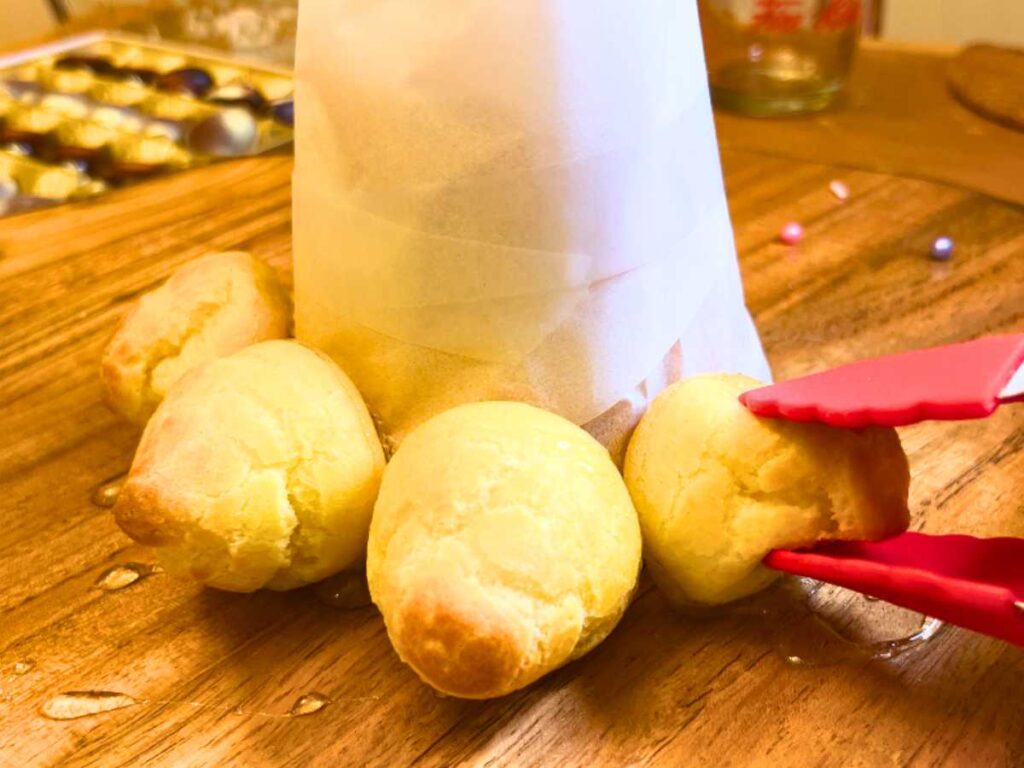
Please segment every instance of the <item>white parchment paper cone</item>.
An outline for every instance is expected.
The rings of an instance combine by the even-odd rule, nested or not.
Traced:
[[[717,151],[712,139],[680,151],[678,136],[686,130],[686,113],[652,132],[640,132],[632,145],[550,166],[520,168],[467,178],[446,186],[391,187],[382,191],[341,189],[318,202],[366,242],[351,244],[363,252],[370,247],[394,254],[386,265],[379,259],[347,266],[351,279],[365,278],[369,284],[360,287],[395,303],[420,305],[551,292],[568,287],[579,288],[659,260],[673,259],[705,218],[718,216],[724,201],[721,194],[710,194],[694,180],[718,175]],[[444,270],[447,280],[422,285],[416,294],[403,293],[397,285],[379,279],[384,269],[425,274]],[[303,175],[327,185],[333,179],[318,163],[302,169]],[[533,211],[545,198],[557,203],[548,210]],[[570,237],[578,250],[561,251]]]
[[[694,4],[671,0],[301,0],[297,68],[296,168],[294,182],[296,317],[298,336],[328,351],[349,371],[388,430],[398,434],[446,407],[475,399],[528,399],[585,424],[638,391],[651,398],[666,378],[655,373],[681,337],[683,366],[713,363],[763,376],[767,368],[743,304],[709,107]]]

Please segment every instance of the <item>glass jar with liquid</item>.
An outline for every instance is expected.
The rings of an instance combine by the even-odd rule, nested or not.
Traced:
[[[840,93],[848,78],[861,28],[862,0],[698,0],[712,97],[716,106],[756,116],[767,116],[818,111],[830,105]]]

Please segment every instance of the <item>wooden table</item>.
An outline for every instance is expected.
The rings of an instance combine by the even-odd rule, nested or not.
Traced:
[[[804,641],[810,661],[829,662],[835,641],[807,620],[774,630],[750,610],[697,619],[675,614],[648,585],[611,638],[587,657],[502,700],[478,703],[438,698],[396,659],[374,608],[340,611],[323,606],[308,591],[242,596],[205,590],[156,574],[114,593],[93,587],[99,575],[118,562],[152,562],[152,554],[129,541],[89,496],[100,482],[127,470],[138,434],[102,406],[97,368],[102,345],[131,301],[186,260],[215,249],[245,248],[285,269],[290,260],[289,157],[269,157],[220,165],[139,186],[91,202],[0,221],[0,765],[73,765],[521,765],[1019,766],[1024,764],[1024,652],[956,628],[890,662],[855,657],[827,666],[793,666],[783,659],[791,642]],[[932,112],[905,123],[915,143],[902,155],[893,149],[893,105],[884,97],[904,76],[941,65],[941,56],[872,50],[865,53],[848,110],[790,123],[720,119],[726,178],[749,300],[777,374],[784,377],[865,356],[1024,328],[1024,209],[974,190],[969,177],[946,176],[961,187],[911,177],[938,177],[927,156],[960,145],[988,168],[978,189],[1020,191],[1024,138],[989,125],[951,103],[939,83],[930,83]],[[985,422],[923,425],[902,431],[912,464],[915,528],[1024,536],[1024,408],[1006,408]],[[43,703],[62,690],[122,691],[141,701],[135,707],[57,723],[38,714]],[[315,716],[283,718],[297,697],[313,690],[333,701]],[[788,249],[774,240],[781,223],[794,219],[808,227],[804,244]],[[927,255],[932,238],[945,232],[958,242],[954,260],[936,264]],[[856,125],[853,158],[828,138]],[[842,204],[826,188],[835,177],[848,183],[852,196]],[[937,114],[956,114],[957,124],[931,125]],[[879,158],[901,174],[872,173]]]

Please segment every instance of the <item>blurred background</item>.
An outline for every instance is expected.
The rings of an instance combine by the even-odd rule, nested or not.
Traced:
[[[195,43],[285,63],[293,58],[297,0],[0,0],[0,48],[85,28],[118,29],[157,38]]]
[[[170,39],[182,39],[282,61],[290,60],[297,0],[1,0],[0,5],[0,46],[6,47],[55,34],[63,24],[71,29],[82,24],[107,26]],[[872,35],[906,41],[955,44],[978,40],[1024,46],[1024,0],[873,0],[865,10],[866,32]]]

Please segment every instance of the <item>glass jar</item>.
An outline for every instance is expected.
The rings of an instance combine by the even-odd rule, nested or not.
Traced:
[[[862,0],[698,0],[712,97],[716,106],[756,116],[766,116],[817,111],[829,106],[841,91],[848,77],[861,28]]]

